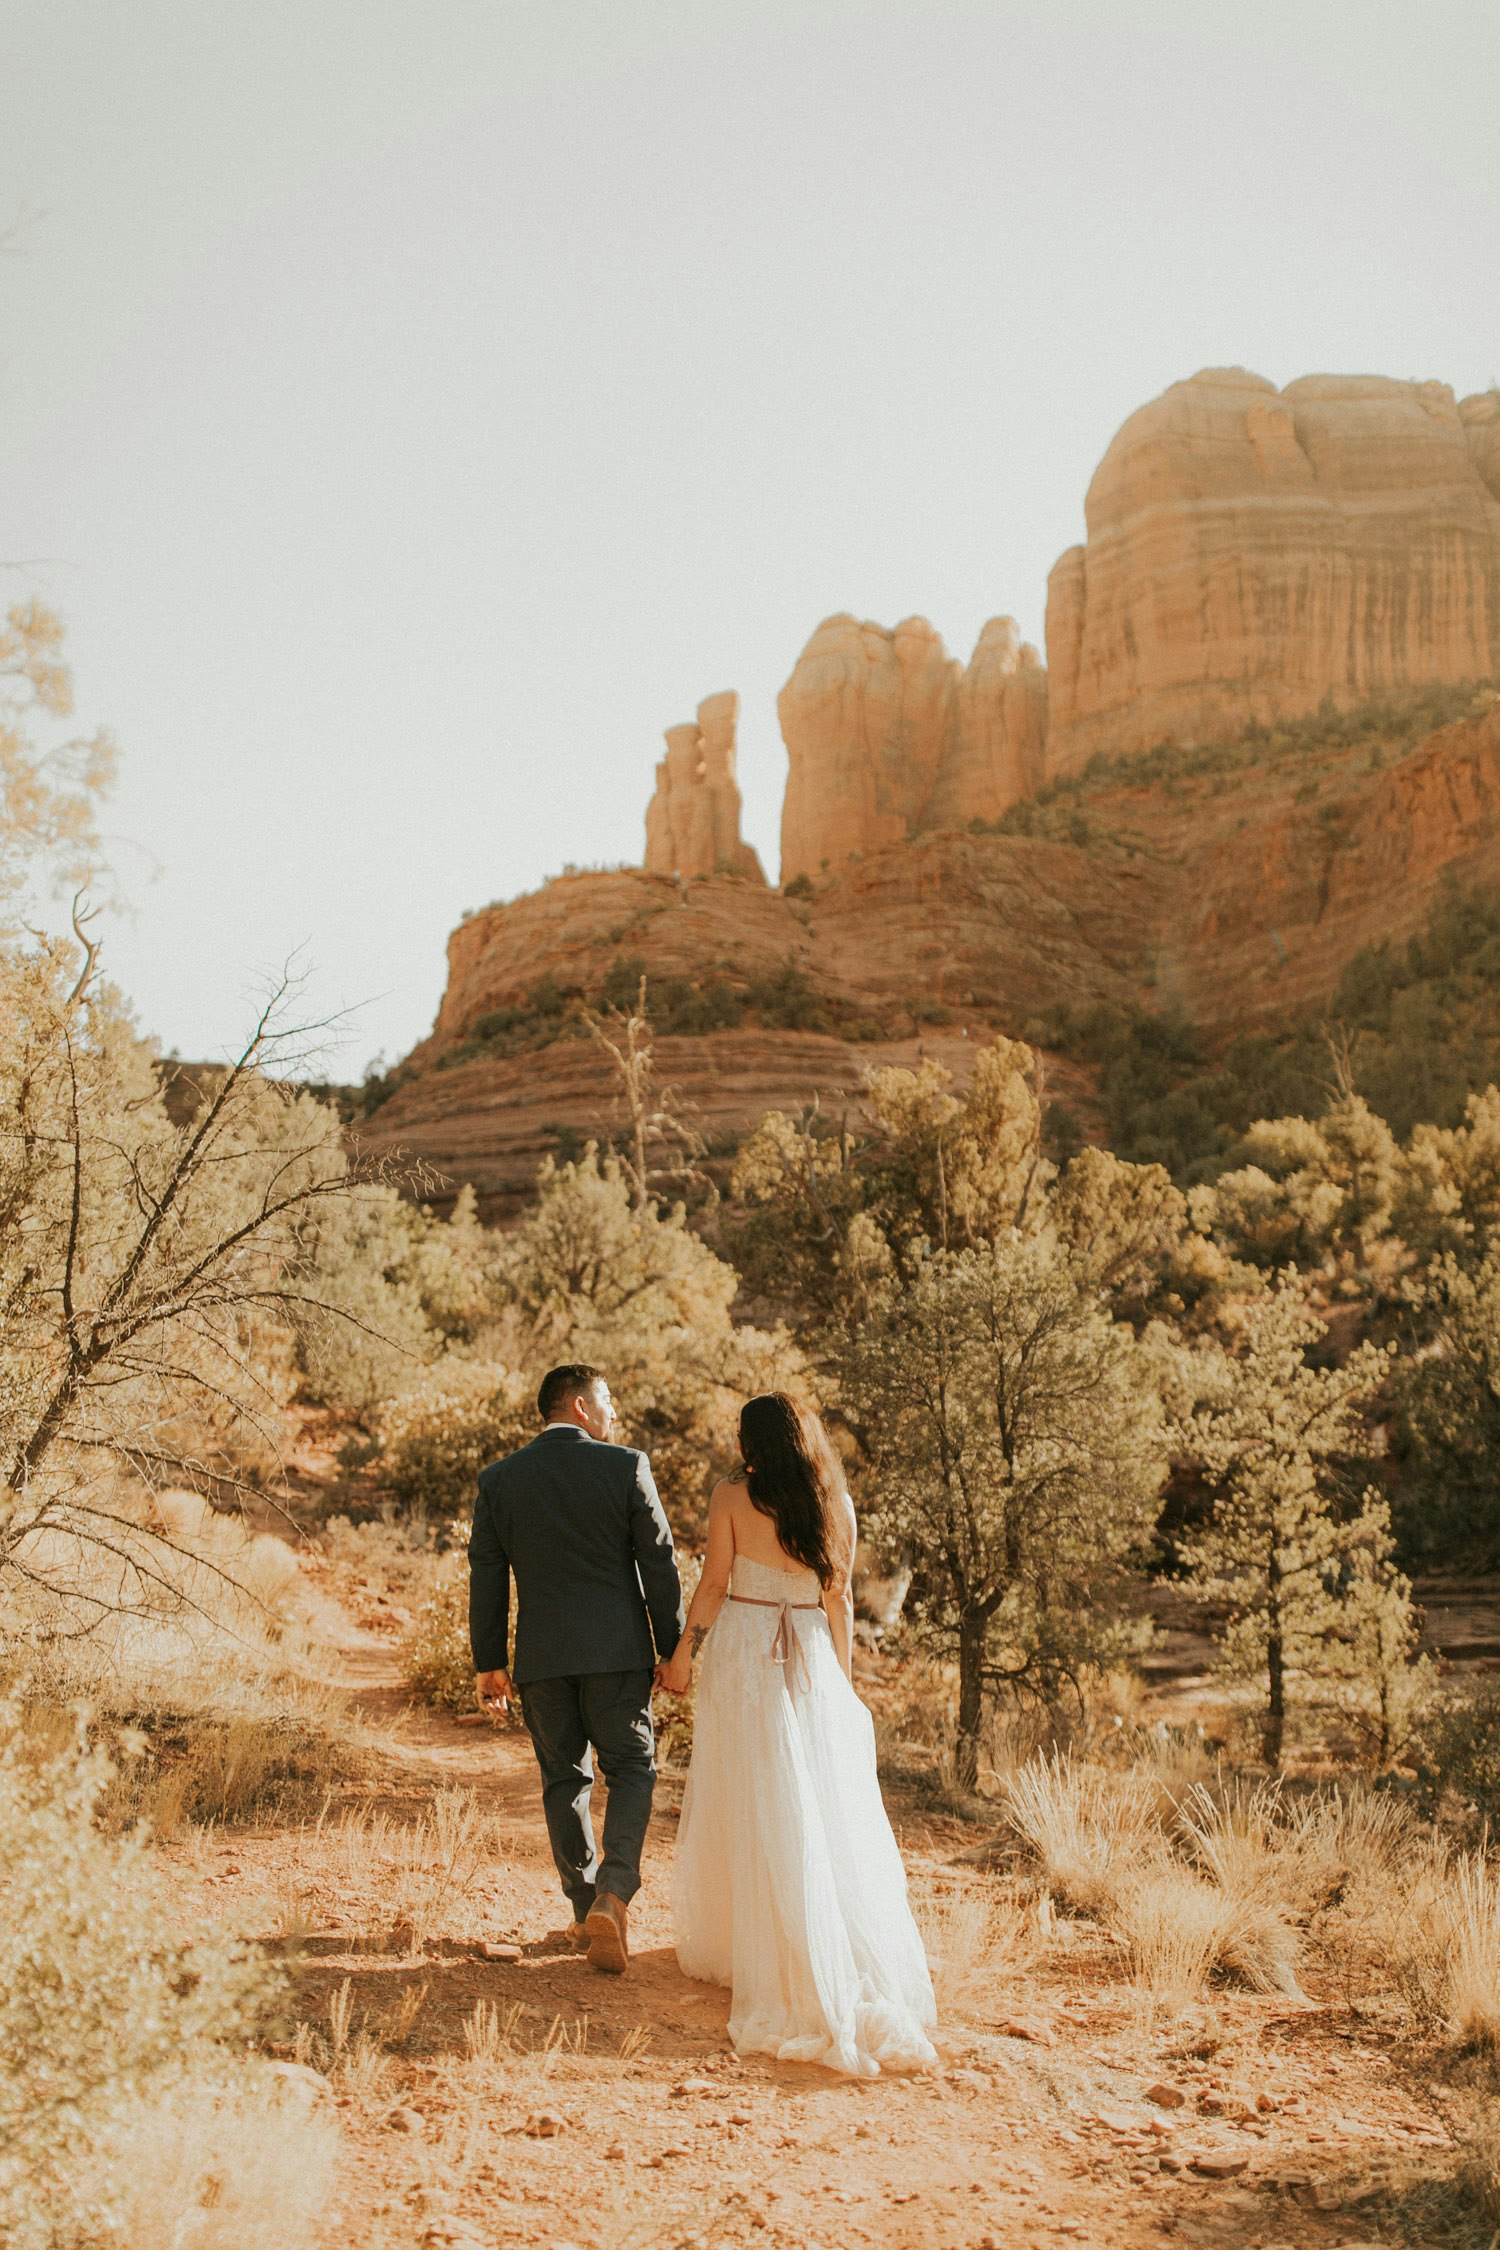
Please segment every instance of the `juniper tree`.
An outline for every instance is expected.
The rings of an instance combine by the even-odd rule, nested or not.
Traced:
[[[1327,1336],[1295,1273],[1291,1270],[1223,1315],[1232,1342],[1207,1341],[1180,1362],[1191,1403],[1174,1430],[1176,1448],[1198,1471],[1211,1497],[1207,1520],[1179,1543],[1193,1593],[1228,1608],[1219,1662],[1229,1675],[1259,1683],[1264,1699],[1262,1738],[1266,1763],[1279,1768],[1283,1756],[1291,1674],[1331,1676],[1345,1669],[1348,1634],[1360,1621],[1351,1590],[1359,1583],[1358,1555],[1379,1545],[1382,1504],[1368,1494],[1358,1499],[1350,1470],[1372,1450],[1363,1413],[1389,1369],[1387,1354],[1366,1343],[1339,1365],[1317,1364],[1308,1356]],[[1392,1580],[1382,1585],[1382,1599],[1402,1603]]]
[[[1132,1548],[1145,1542],[1166,1463],[1162,1418],[1149,1351],[1106,1312],[1098,1290],[1050,1235],[1010,1235],[958,1252],[913,1251],[843,1360],[844,1402],[870,1461],[874,1488],[866,1526],[883,1549],[915,1570],[906,1615],[918,1640],[958,1665],[957,1768],[961,1784],[973,1786],[986,1701],[1005,1690],[1050,1696],[1085,1663],[1102,1659],[1118,1648],[1117,1613],[1105,1597]]]

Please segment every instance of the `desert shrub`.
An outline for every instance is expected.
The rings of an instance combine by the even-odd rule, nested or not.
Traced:
[[[533,1437],[537,1426],[530,1384],[510,1371],[487,1362],[470,1362],[447,1358],[419,1384],[386,1405],[377,1417],[385,1482],[401,1506],[450,1515],[471,1506],[479,1469]]]
[[[221,1717],[200,1711],[177,1713],[154,1710],[141,1716],[139,1731],[144,1747],[141,1757],[121,1767],[102,1807],[112,1826],[143,1818],[156,1838],[168,1837],[186,1824],[232,1826],[314,1809],[335,1774],[337,1746],[329,1732],[298,1712],[240,1713]]]
[[[751,981],[746,995],[766,1026],[786,1030],[825,1031],[831,1027],[832,1017],[827,1004],[815,992],[805,972],[792,957],[779,970]]]
[[[299,1340],[302,1395],[313,1401],[365,1411],[410,1383],[450,1342],[468,1342],[491,1311],[491,1238],[477,1219],[473,1189],[465,1184],[447,1221],[408,1200],[386,1183],[359,1185],[318,1211],[311,1250],[317,1293],[325,1309],[303,1321]]]
[[[1008,1820],[1033,1856],[1050,1892],[1082,1913],[1104,1914],[1115,1898],[1127,1863],[1140,1861],[1154,1845],[1158,1832],[1152,1795],[1063,1755],[1035,1758],[1007,1781],[1003,1799]]]
[[[1277,1784],[1216,1776],[1184,1783],[1174,1760],[1163,1765],[1150,1736],[1142,1735],[1143,1756],[1125,1769],[1108,1769],[1063,1755],[1037,1759],[1007,1780],[1002,1800],[1009,1823],[1046,1886],[1062,1903],[1095,1919],[1124,1944],[1133,1979],[1154,2005],[1181,2006],[1212,1981],[1296,1997],[1305,1930],[1318,1918],[1326,1939],[1332,1916],[1360,1924],[1359,1943],[1388,1987],[1392,1977],[1421,1994],[1424,2013],[1446,2020],[1454,2014],[1459,1925],[1477,1921],[1457,1896],[1444,1861],[1422,1846],[1409,1810],[1397,1799],[1360,1789],[1293,1797]],[[1351,1928],[1331,1933],[1348,1950]],[[1496,1979],[1494,2014],[1500,2023],[1500,1979]],[[1478,1959],[1483,1937],[1469,1949]]]
[[[399,1645],[403,1680],[414,1695],[435,1707],[453,1711],[468,1711],[475,1707],[475,1678],[468,1626],[468,1572],[463,1556],[445,1556],[440,1580],[426,1600],[421,1603],[412,1626]]]
[[[95,2161],[96,2199],[108,2215],[105,2239],[114,2250],[292,2250],[321,2239],[339,2141],[334,2113],[291,2078],[272,2069],[240,2066],[227,2081],[183,2081],[101,2143]]]
[[[148,2146],[174,2134],[182,2207],[172,2209],[169,2180],[156,2182],[157,2213],[172,2222],[153,2238],[187,2244],[304,2243],[324,2197],[332,2155],[331,2127],[313,2123],[295,2103],[278,2122],[278,2136],[302,2185],[280,2208],[250,2212],[238,2236],[198,2214],[214,2205],[203,2183],[234,2158],[236,2141],[252,2110],[266,2114],[276,2081],[245,2061],[243,2043],[273,1988],[272,1970],[255,1950],[219,1931],[189,1932],[156,1894],[143,1836],[107,1836],[94,1817],[112,1776],[109,1760],[78,1733],[60,1749],[36,1744],[13,1705],[0,1715],[0,1884],[7,1906],[0,1924],[0,2236],[15,2250],[47,2250],[103,2237],[145,2247],[149,2234],[122,2232],[119,2215],[142,2195],[137,2138],[144,2130]]]
[[[301,1617],[302,1576],[294,1552],[280,1539],[253,1533],[235,1516],[215,1516],[195,1493],[118,1494],[113,1505],[152,1556],[154,1602],[148,1610],[118,1600],[129,1566],[96,1543],[71,1541],[66,1529],[53,1534],[46,1560],[56,1594],[19,1601],[13,1587],[0,1577],[0,1689],[25,1711],[32,1741],[47,1735],[60,1754],[76,1707],[88,1705],[90,1741],[113,1754],[129,1743],[98,1803],[101,1817],[118,1830],[142,1819],[155,1835],[170,1835],[187,1822],[236,1822],[315,1805],[334,1771],[342,1727],[342,1697],[308,1667]]]
[[[1476,1828],[1494,1823],[1500,1814],[1500,1678],[1482,1675],[1445,1685],[1431,1700],[1415,1726],[1409,1756],[1418,1776],[1418,1803],[1431,1816],[1445,1812],[1461,1826]]]

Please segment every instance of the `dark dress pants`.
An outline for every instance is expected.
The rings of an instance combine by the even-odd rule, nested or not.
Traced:
[[[648,1669],[529,1680],[519,1688],[523,1712],[542,1774],[544,1810],[555,1864],[577,1920],[586,1917],[597,1892],[609,1892],[628,1904],[640,1886],[640,1860],[652,1804],[656,1767],[651,1705],[652,1675]],[[608,1788],[601,1860],[597,1854],[590,1811],[593,1770],[591,1743]]]

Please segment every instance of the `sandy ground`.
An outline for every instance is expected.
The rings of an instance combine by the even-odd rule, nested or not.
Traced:
[[[527,1738],[412,1709],[398,1686],[389,1638],[366,1630],[325,1593],[313,1596],[320,1632],[361,1724],[350,1772],[317,1819],[279,1829],[196,1832],[163,1849],[186,1906],[240,1915],[279,1939],[292,1979],[278,2055],[320,2070],[307,2098],[337,2101],[346,2147],[337,2241],[353,2245],[668,2250],[723,2243],[1017,2250],[1032,2244],[1347,2245],[1422,2238],[1399,2227],[1381,2188],[1394,2170],[1443,2168],[1444,2129],[1377,2033],[1310,1982],[1314,2005],[1222,1994],[1193,2023],[1151,2023],[1102,1940],[1064,1928],[1039,1956],[983,1991],[941,2029],[939,2070],[919,2078],[850,2084],[813,2069],[737,2060],[726,2044],[727,1995],[683,1978],[672,1953],[667,1902],[681,1777],[663,1777],[625,1978],[601,1977],[551,1936],[563,1921]],[[983,1891],[974,1828],[897,1803],[892,1808],[915,1890],[950,1903]],[[445,1881],[433,1793],[475,1793]],[[430,1848],[420,1870],[401,1851],[420,1819]],[[486,1959],[483,1944],[519,1946],[518,1960]]]

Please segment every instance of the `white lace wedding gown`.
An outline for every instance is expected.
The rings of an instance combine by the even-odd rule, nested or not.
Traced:
[[[923,1948],[909,1909],[904,1868],[880,1797],[872,1722],[838,1663],[814,1572],[780,1570],[736,1555],[727,1599],[706,1641],[697,1694],[692,1760],[682,1812],[674,1875],[675,1942],[680,1967],[692,1978],[733,1987],[729,2032],[736,2051],[818,2064],[859,2078],[931,2064],[935,2005]]]

